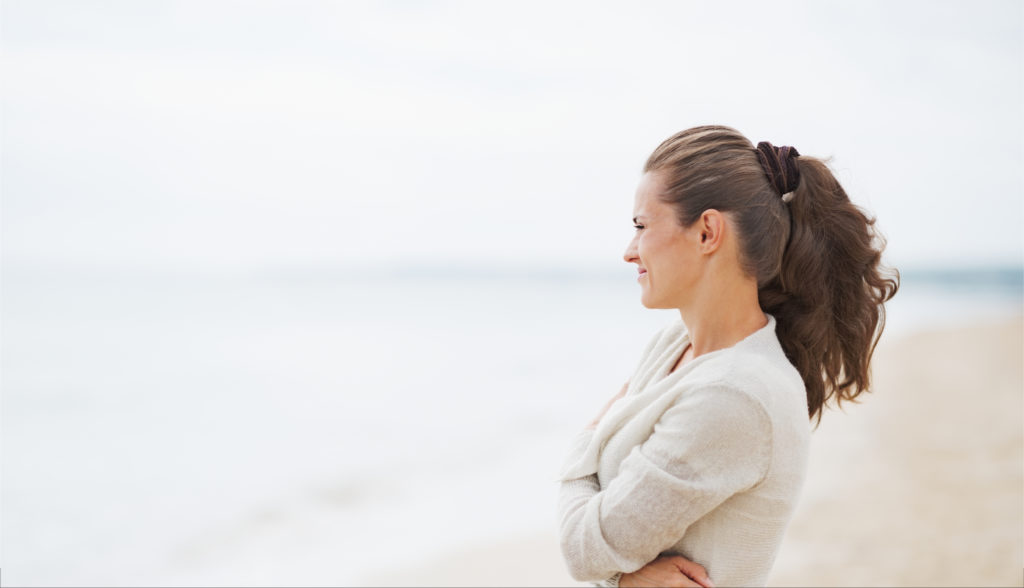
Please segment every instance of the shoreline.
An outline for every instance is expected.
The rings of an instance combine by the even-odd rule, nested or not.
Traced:
[[[808,480],[774,567],[769,586],[946,585],[1020,585],[1024,558],[1022,490],[1024,483],[1024,433],[1021,414],[1024,409],[1024,316],[1010,318],[985,320],[972,325],[917,330],[879,343],[873,363],[874,389],[859,402],[830,409],[813,435]],[[425,564],[370,574],[361,579],[363,585],[531,586],[582,585],[570,578],[560,558],[554,520],[550,526],[522,536],[454,550]]]

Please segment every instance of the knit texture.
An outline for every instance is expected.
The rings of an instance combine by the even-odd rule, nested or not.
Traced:
[[[597,425],[578,434],[563,465],[558,503],[562,552],[572,576],[581,581],[604,582],[621,572],[634,572],[662,554],[679,554],[705,566],[716,585],[764,585],[797,501],[806,471],[810,431],[804,385],[797,371],[786,358],[776,336],[774,317],[768,316],[768,324],[734,346],[702,355],[669,374],[690,339],[680,319],[660,331],[648,344],[631,379],[625,396],[614,403]]]

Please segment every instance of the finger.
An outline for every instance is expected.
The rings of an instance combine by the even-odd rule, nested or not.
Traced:
[[[662,587],[700,588],[701,585],[681,572],[676,566],[672,565],[665,567],[660,567],[656,564],[650,567],[650,574],[643,574],[646,585]]]
[[[683,573],[691,579],[699,583],[699,585],[705,588],[716,588],[708,575],[704,567],[681,556],[676,556],[672,558],[673,564]]]
[[[684,574],[680,573],[672,578],[666,585],[671,587],[694,588],[701,588],[702,585],[696,582]]]
[[[657,588],[666,585],[664,580],[656,576],[652,577],[642,569],[633,573],[624,573],[619,580],[619,586],[625,587],[642,588]]]
[[[701,586],[683,574],[675,565],[658,565],[662,562],[656,561],[631,574],[623,574],[619,582],[620,586],[671,588],[679,587],[690,588]],[[628,583],[622,582],[628,578]]]

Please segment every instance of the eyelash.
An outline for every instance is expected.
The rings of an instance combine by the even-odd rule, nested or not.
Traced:
[[[641,225],[636,225],[635,223],[634,228],[638,230],[645,228]]]

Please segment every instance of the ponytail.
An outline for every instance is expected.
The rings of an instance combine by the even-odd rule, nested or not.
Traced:
[[[899,273],[886,271],[880,264],[884,241],[875,231],[874,220],[853,204],[824,162],[813,157],[798,157],[796,162],[801,180],[789,199],[790,229],[778,275],[759,289],[759,302],[764,311],[776,317],[777,335],[789,360],[797,369],[805,383],[810,417],[820,422],[823,406],[833,398],[837,406],[843,401],[852,401],[870,386],[870,361],[885,324],[883,303],[894,297],[899,285]]]

